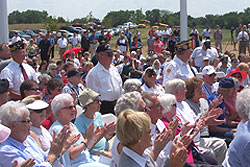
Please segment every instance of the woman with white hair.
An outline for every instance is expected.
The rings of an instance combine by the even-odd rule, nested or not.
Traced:
[[[63,126],[67,125],[70,127],[71,131],[71,135],[79,136],[79,140],[72,146],[68,149],[63,156],[63,165],[65,166],[78,167],[94,167],[92,166],[99,167],[104,167],[108,166],[95,161],[90,155],[89,150],[91,150],[96,143],[96,139],[99,137],[95,135],[94,128],[94,122],[91,123],[86,132],[87,136],[88,137],[84,138],[75,125],[71,122],[76,116],[76,108],[75,106],[73,97],[69,94],[58,94],[52,101],[51,105],[51,109],[56,119],[56,120],[52,125],[49,131],[52,135],[53,130],[57,133],[59,133],[63,127]]]
[[[239,93],[237,97],[236,104],[237,111],[239,115],[242,119],[240,123],[238,125],[236,134],[228,149],[227,155],[223,163],[223,167],[233,167],[237,166],[238,167],[249,166],[250,162],[250,159],[248,155],[250,154],[250,148],[249,150],[250,142],[250,122],[248,121],[250,117],[249,113],[250,109],[250,90],[249,88],[245,88]]]
[[[133,78],[129,79],[128,79],[124,82],[123,89],[124,89],[124,93],[133,92],[131,91],[136,91],[141,92],[141,87],[142,83],[141,80]]]
[[[56,161],[65,145],[65,142],[69,135],[69,131],[70,131],[68,126],[63,127],[63,129],[58,135],[54,135],[54,139],[48,152],[42,151],[35,141],[29,134],[30,130],[30,122],[29,111],[23,103],[18,102],[10,101],[0,107],[0,119],[1,123],[11,129],[11,133],[9,137],[0,145],[0,166],[12,166],[12,165],[16,159],[19,164],[23,162],[27,159],[33,158],[35,163],[34,167],[43,166],[57,166]]]

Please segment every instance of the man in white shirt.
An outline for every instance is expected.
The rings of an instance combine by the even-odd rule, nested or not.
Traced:
[[[237,39],[238,41],[239,39],[239,54],[242,53],[246,54],[246,50],[247,48],[250,55],[249,40],[249,36],[247,31],[247,27],[248,26],[244,25],[241,32],[238,34]]]
[[[61,57],[62,59],[62,56],[67,49],[68,45],[68,40],[66,38],[66,34],[63,33],[61,37],[61,38],[58,39],[57,43],[59,47],[59,54]]]
[[[21,99],[20,90],[20,86],[24,80],[33,80],[37,82],[39,82],[38,81],[35,70],[29,65],[24,63],[23,62],[27,54],[26,55],[25,45],[22,40],[17,42],[11,45],[9,45],[11,53],[13,60],[1,71],[0,78],[3,79],[7,79],[9,82],[9,97],[12,99]]]
[[[12,44],[17,42],[20,41],[21,41],[21,39],[19,35],[18,36],[18,32],[15,32],[15,36],[13,36],[13,39],[12,37],[11,42]]]
[[[74,31],[74,35],[71,37],[70,41],[72,45],[72,47],[77,47],[77,46],[79,43],[80,42],[78,37],[76,33]]]
[[[192,49],[190,47],[190,40],[186,41],[183,41],[176,44],[176,54],[174,57],[174,59],[167,63],[165,67],[164,66],[163,77],[163,87],[167,81],[172,79],[175,78],[179,78],[185,81],[186,79],[194,77],[194,73],[190,67],[188,61],[190,57],[192,52],[191,53]]]
[[[209,27],[207,27],[207,28],[203,30],[202,34],[202,38],[205,40],[210,39],[211,31]]]
[[[116,103],[116,101],[122,94],[122,80],[119,73],[118,72],[117,68],[112,65],[113,55],[114,50],[111,49],[109,44],[103,44],[99,46],[98,47],[96,51],[97,55],[98,63],[95,67],[91,69],[86,77],[86,81],[87,87],[91,89],[100,94],[100,98],[101,102],[102,102],[100,111],[102,114],[109,113],[114,113],[114,107]]]

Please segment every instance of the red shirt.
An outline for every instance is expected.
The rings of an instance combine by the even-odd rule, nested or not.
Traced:
[[[54,122],[53,120],[52,122],[53,113],[50,113],[49,117],[42,123],[42,126],[48,130]]]

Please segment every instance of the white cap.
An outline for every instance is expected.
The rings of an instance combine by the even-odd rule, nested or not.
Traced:
[[[38,111],[46,109],[48,106],[49,108],[49,104],[45,102],[42,100],[35,100],[35,101],[25,106],[27,107],[27,108],[35,112]]]
[[[205,66],[202,71],[202,75],[208,75],[212,74],[216,72],[214,68],[215,67],[208,65],[210,66]]]

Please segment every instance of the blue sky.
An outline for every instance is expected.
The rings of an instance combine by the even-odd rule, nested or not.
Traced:
[[[155,8],[168,10],[174,12],[179,11],[180,7],[180,0],[120,0],[122,1],[116,0],[7,0],[8,14],[15,10],[25,11],[29,9],[38,10],[46,10],[50,15],[58,17],[59,16],[63,17],[67,20],[72,20],[75,18],[80,18],[85,17],[91,10],[95,18],[102,19],[109,11],[126,10],[134,10],[142,8],[143,12],[150,10]],[[231,11],[235,11],[242,12],[245,8],[250,7],[250,0],[187,0],[187,8],[188,14],[193,17],[197,17],[204,16],[207,14],[222,14],[227,13]]]

